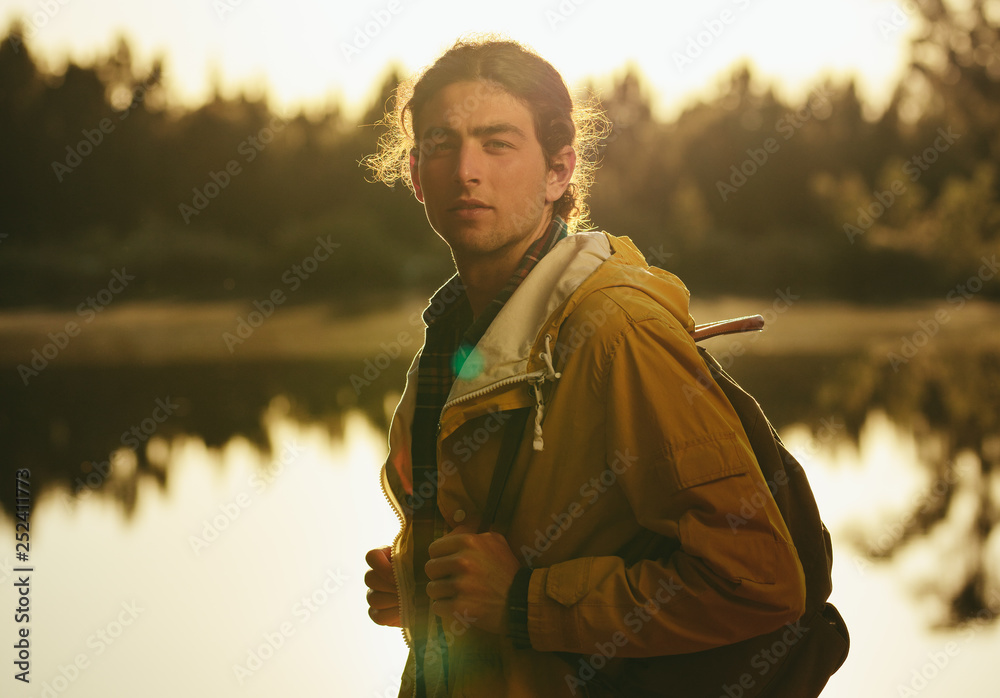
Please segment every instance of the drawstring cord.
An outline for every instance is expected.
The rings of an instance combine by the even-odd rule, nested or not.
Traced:
[[[545,350],[539,354],[545,363],[547,370],[546,374],[533,383],[536,402],[533,448],[536,451],[542,451],[544,447],[543,435],[541,423],[543,419],[545,404],[542,398],[541,384],[546,380],[554,380],[561,377],[561,373],[555,371],[552,359],[551,342],[551,335],[545,334]]]

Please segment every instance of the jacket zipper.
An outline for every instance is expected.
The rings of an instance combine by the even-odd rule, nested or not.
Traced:
[[[503,387],[520,382],[539,383],[545,381],[546,373],[543,369],[533,372],[519,375],[504,379],[478,390],[453,399],[445,404],[441,412],[443,412],[454,405],[480,397],[498,388]]]
[[[454,399],[446,403],[442,411],[454,405],[480,397],[498,388],[521,382],[540,384],[546,379],[546,373],[543,369],[534,372],[513,376],[481,389]],[[394,553],[398,542],[402,535],[405,524],[404,517],[394,499],[390,494],[387,487],[386,480],[380,471],[380,489],[400,523],[400,528],[393,540],[392,549]],[[396,569],[395,553],[391,563],[400,612],[400,619],[402,624],[403,599]],[[404,642],[409,649],[413,649],[404,629],[400,627]],[[437,428],[438,435],[441,430],[440,422]]]
[[[396,569],[396,557],[395,550],[402,535],[405,523],[403,516],[398,507],[393,497],[391,497],[388,491],[385,478],[380,470],[380,488],[385,498],[399,521],[400,527],[392,542],[391,548],[392,554],[390,562],[390,567],[392,571],[394,584],[396,589],[397,599],[400,615],[400,631],[403,637],[404,642],[408,648],[412,650],[412,646],[402,625],[402,619],[403,599],[400,587],[400,583]]]

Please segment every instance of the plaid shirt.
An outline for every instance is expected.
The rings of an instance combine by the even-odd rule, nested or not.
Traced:
[[[418,670],[418,696],[424,695],[423,676],[426,630],[424,619],[429,615],[428,599],[422,591],[427,580],[423,567],[428,558],[427,549],[431,542],[444,534],[444,522],[438,514],[436,502],[437,468],[436,445],[440,416],[455,379],[467,362],[476,360],[475,347],[504,305],[543,256],[560,240],[568,235],[567,225],[560,217],[554,217],[548,231],[529,247],[512,276],[479,317],[475,319],[459,274],[454,275],[435,293],[423,315],[427,330],[418,366],[416,407],[412,427],[411,451],[413,492],[409,503],[413,513],[415,553],[414,558],[414,573],[417,584],[417,614],[415,651]],[[447,647],[442,644],[442,659],[447,677]],[[437,623],[438,641],[444,643],[439,618]]]

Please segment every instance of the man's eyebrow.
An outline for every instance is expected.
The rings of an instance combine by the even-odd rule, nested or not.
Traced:
[[[526,134],[516,125],[505,122],[492,124],[476,127],[471,130],[471,135],[479,137],[490,136],[502,134],[513,134],[523,138],[527,138]]]
[[[456,135],[456,131],[448,127],[432,125],[425,129],[420,139],[429,139],[433,138],[435,139],[452,136]]]
[[[523,130],[511,123],[505,122],[483,125],[472,128],[470,134],[475,137],[486,137],[501,134],[512,134],[527,139],[527,137]],[[432,125],[425,129],[421,138],[438,138],[455,136],[458,132],[454,129],[446,126],[436,126]]]

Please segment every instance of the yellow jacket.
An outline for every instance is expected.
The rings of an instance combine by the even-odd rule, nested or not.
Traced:
[[[538,263],[492,323],[477,347],[480,361],[467,361],[443,409],[438,444],[438,507],[448,526],[478,525],[500,444],[505,410],[536,406],[511,472],[497,521],[515,555],[531,567],[528,622],[532,650],[515,649],[510,639],[481,631],[464,618],[442,619],[448,646],[449,693],[445,693],[440,656],[432,638],[426,654],[428,695],[472,696],[580,696],[595,688],[594,674],[626,671],[623,659],[689,653],[732,643],[772,631],[801,617],[805,605],[805,584],[801,564],[735,412],[707,373],[693,341],[688,291],[676,276],[649,266],[628,238],[588,231],[563,239]],[[415,398],[416,358],[390,429],[390,452],[382,472],[383,487],[403,526],[393,545],[393,567],[399,589],[404,633],[409,643],[413,614],[412,536],[404,501],[411,490],[410,430]],[[413,651],[404,672],[401,695],[412,695]]]

